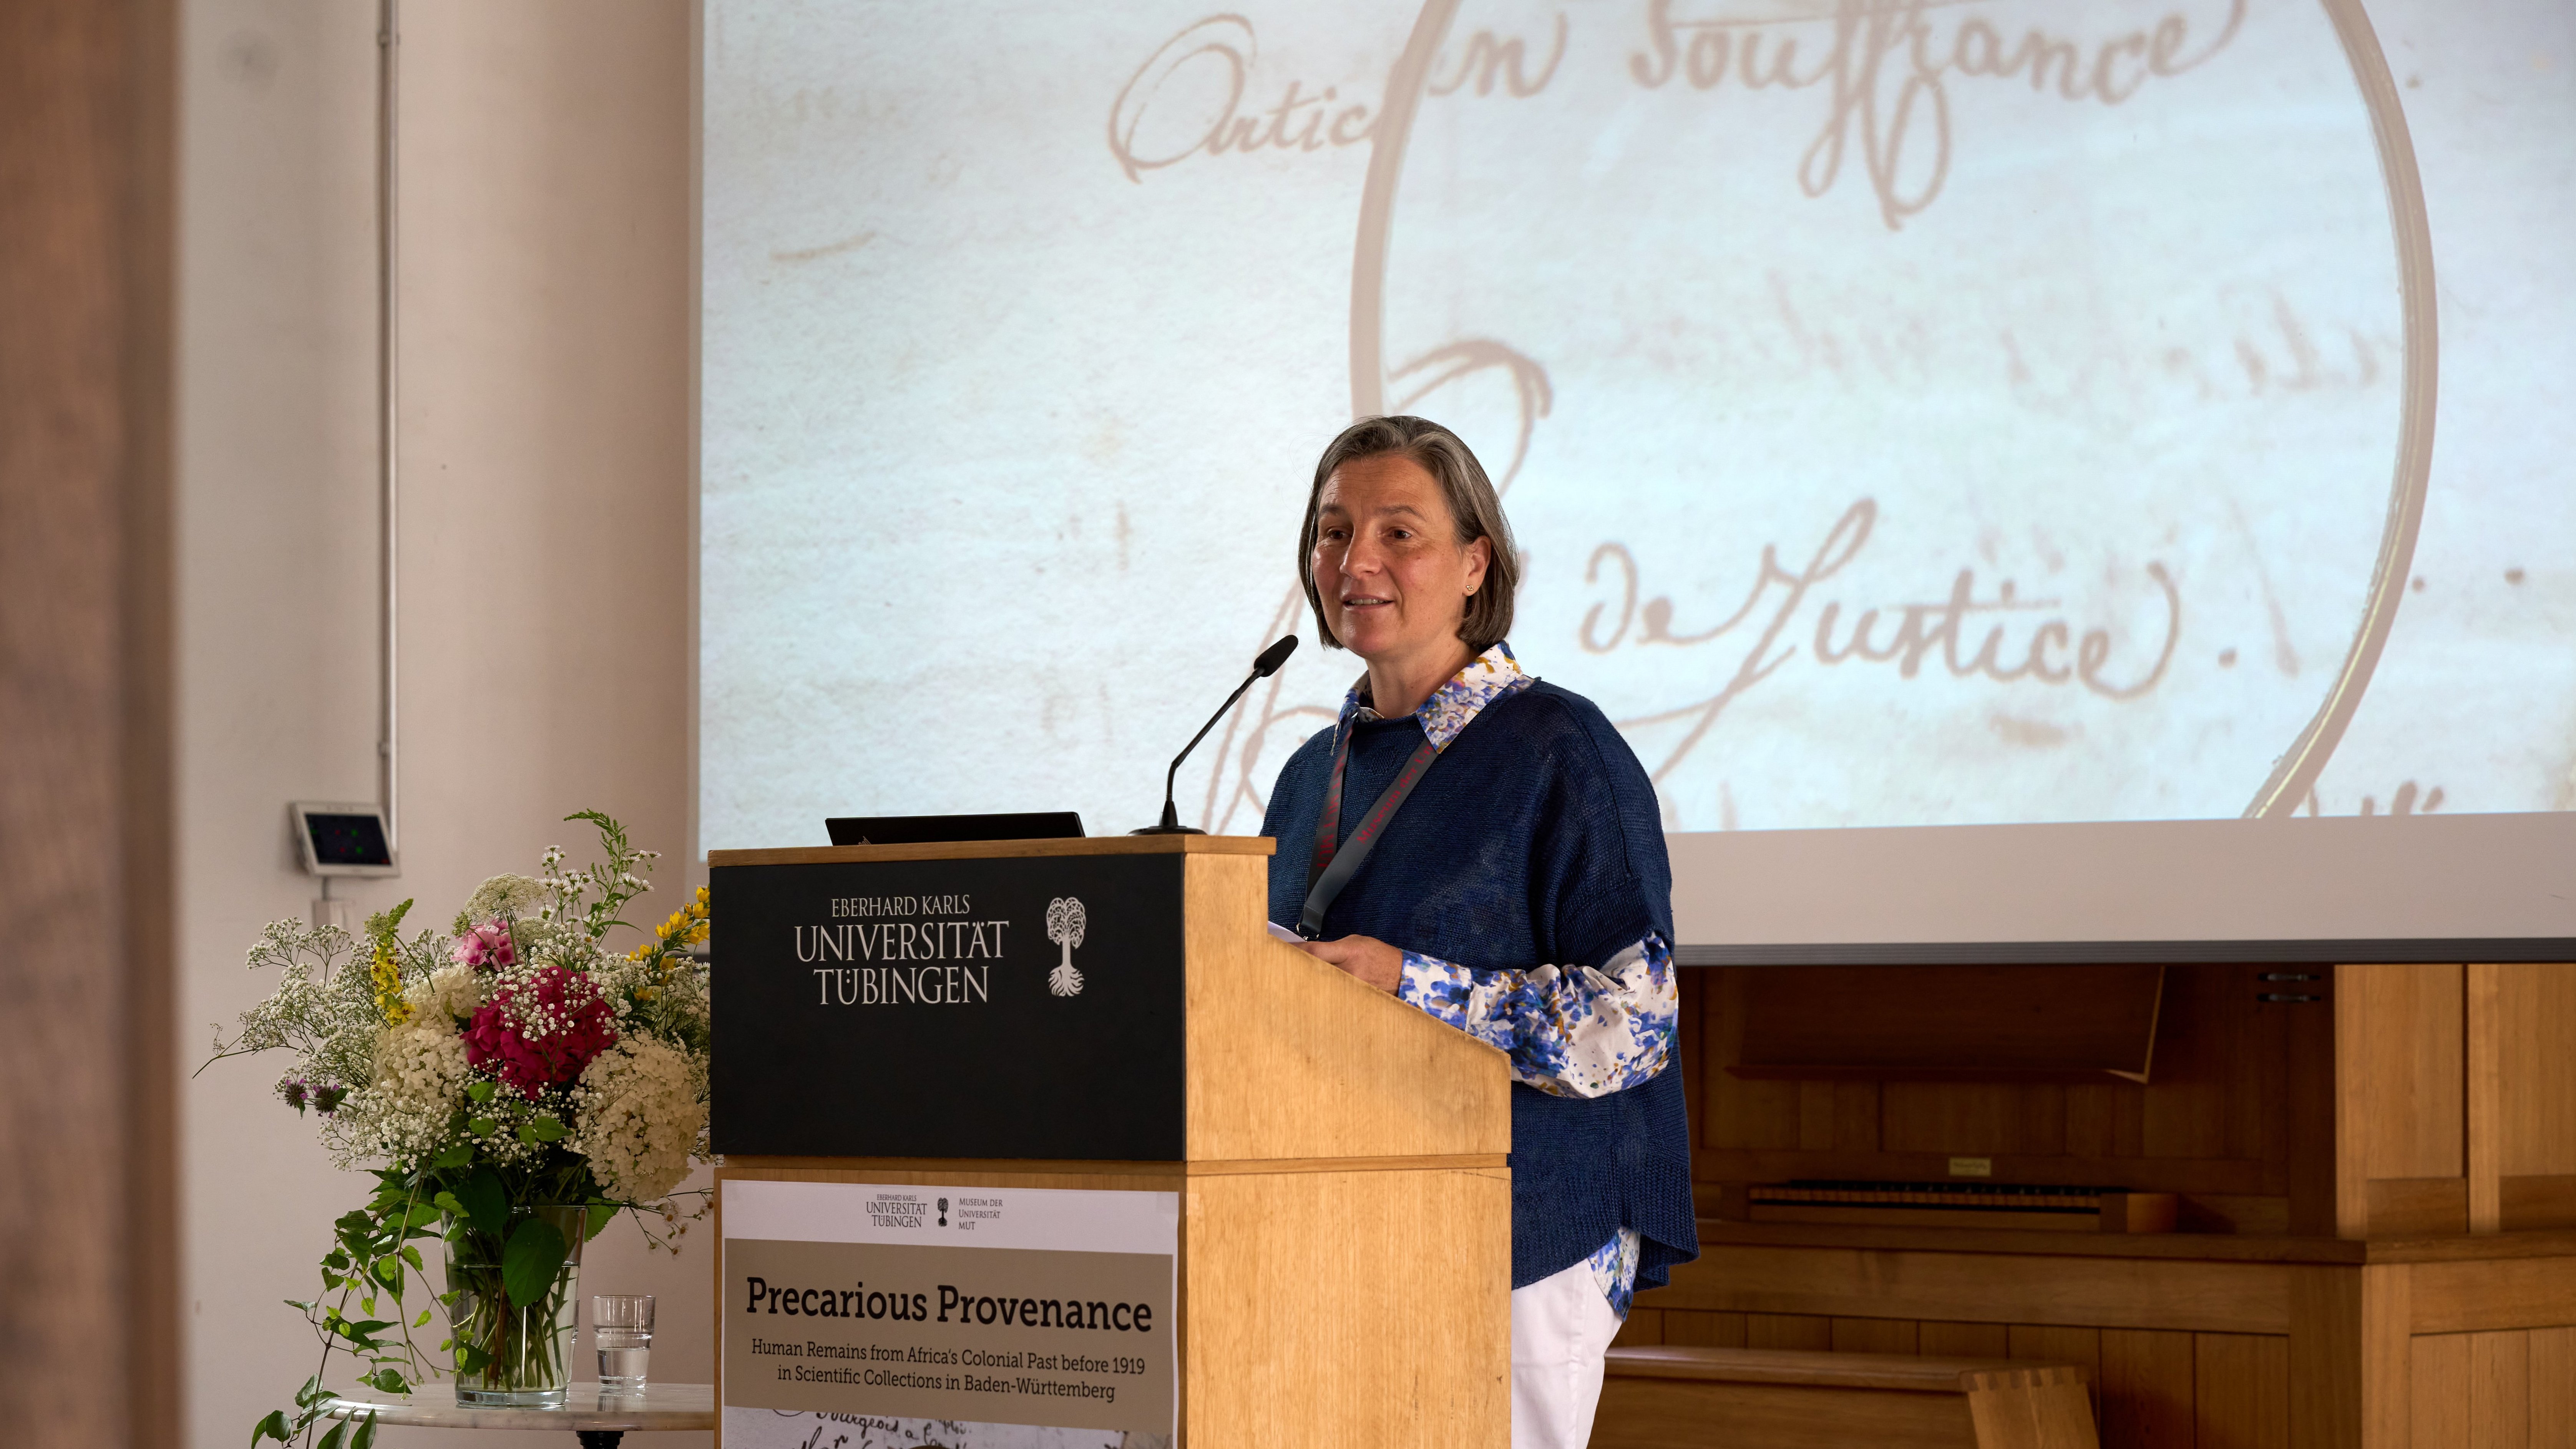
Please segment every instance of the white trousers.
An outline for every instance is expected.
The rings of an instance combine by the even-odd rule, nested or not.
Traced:
[[[1622,1324],[1597,1285],[1587,1262],[1578,1262],[1562,1271],[1511,1293],[1512,1449],[1584,1449],[1589,1441],[1604,1375],[1605,1353]]]

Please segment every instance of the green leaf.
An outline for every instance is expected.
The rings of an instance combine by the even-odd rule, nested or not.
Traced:
[[[522,1123],[515,1130],[515,1135],[522,1145],[533,1147],[539,1145],[539,1139],[530,1125]]]
[[[251,1444],[254,1449],[265,1440],[274,1440],[280,1443],[291,1443],[291,1434],[286,1425],[286,1419],[282,1410],[273,1410],[255,1425]]]
[[[542,1115],[533,1119],[526,1129],[533,1134],[536,1140],[549,1143],[558,1141],[568,1135],[568,1129],[557,1119],[550,1115]]]
[[[377,1414],[369,1413],[360,1420],[358,1431],[351,1441],[350,1449],[372,1449],[377,1423]],[[392,1376],[403,1387],[396,1389],[386,1389],[387,1392],[407,1392],[409,1386],[388,1371],[388,1376]]]
[[[414,1203],[402,1215],[400,1226],[404,1228],[417,1227],[436,1220],[440,1215],[440,1210],[434,1203]]]
[[[432,1204],[442,1212],[455,1215],[465,1215],[466,1209],[451,1191],[441,1190],[432,1200]]]
[[[509,1230],[509,1204],[507,1192],[499,1176],[488,1167],[480,1167],[455,1188],[455,1194],[476,1231],[498,1238]]]
[[[431,1310],[423,1309],[410,1326],[414,1328],[425,1327],[431,1318]]]
[[[468,1130],[478,1137],[488,1136],[497,1129],[497,1123],[493,1118],[477,1116],[468,1121]]]
[[[333,1428],[324,1435],[317,1445],[317,1449],[341,1449],[350,1426],[348,1420],[341,1420],[335,1424]]]
[[[478,1080],[468,1083],[465,1090],[469,1100],[479,1104],[489,1102],[495,1096],[497,1089],[495,1084],[489,1081]]]
[[[520,1222],[504,1246],[501,1265],[504,1287],[513,1305],[533,1305],[542,1302],[551,1291],[571,1248],[562,1234],[552,1223],[533,1217]]]
[[[619,1209],[617,1204],[604,1201],[594,1201],[588,1205],[584,1239],[585,1243],[595,1238],[614,1218]]]
[[[395,1368],[388,1367],[367,1378],[367,1382],[382,1392],[397,1394],[407,1393],[411,1386]]]
[[[456,1142],[444,1149],[431,1160],[434,1168],[447,1169],[468,1165],[473,1159],[475,1148],[471,1142]]]
[[[425,1272],[424,1260],[416,1247],[405,1245],[400,1251],[400,1255],[414,1270]]]

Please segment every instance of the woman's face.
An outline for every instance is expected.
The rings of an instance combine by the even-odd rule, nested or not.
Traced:
[[[1468,598],[1482,583],[1491,554],[1488,539],[1460,546],[1456,521],[1435,478],[1403,454],[1383,454],[1345,462],[1328,478],[1322,490],[1310,568],[1329,628],[1350,650],[1372,663],[1454,651]]]

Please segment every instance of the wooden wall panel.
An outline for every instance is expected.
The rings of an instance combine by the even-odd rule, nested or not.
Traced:
[[[1926,1318],[2007,1323],[2099,1324],[2108,1327],[2278,1334],[2289,1331],[2293,1267],[2286,1264],[1840,1248],[1773,1249],[1734,1244],[1709,1244],[1700,1260],[1651,1297],[1646,1306],[1775,1314]]]
[[[2466,1231],[2466,1084],[2464,970],[2460,964],[2372,964],[2337,967],[2335,992],[2338,1171],[2338,1221],[2345,1236],[2361,1236],[2375,1227],[2369,1184],[2376,1180],[2460,1179],[2462,1223],[2434,1230]],[[2404,1231],[2421,1231],[2430,1225],[2410,1218]],[[2408,1207],[2421,1207],[2421,1193],[2404,1198]]]
[[[2097,1328],[2014,1324],[2008,1327],[2009,1356],[2016,1359],[2030,1359],[2076,1363],[2084,1366],[2098,1386],[2103,1332]]]
[[[1800,1146],[1800,1083],[1784,1081],[1743,1081],[1726,1071],[1741,1057],[1744,972],[1732,969],[1680,972],[1683,980],[1705,988],[1708,1001],[1705,1018],[1706,1063],[1699,1080],[1702,1143],[1715,1149],[1794,1149]]]
[[[2567,1449],[2576,1443],[2576,1328],[2417,1335],[2410,1343],[2409,1373],[2411,1449]]]
[[[2149,1084],[1741,1078],[1728,1071],[1743,1054],[1745,969],[1686,971],[1685,1021],[1697,1027],[1697,1178],[1703,1186],[1703,1211],[1714,1211],[1724,1185],[1810,1177],[1940,1180],[1954,1157],[1988,1157],[1998,1181],[2065,1182],[2180,1192],[2223,1200],[2185,1206],[2196,1231],[2280,1231],[2290,1217],[2287,1041],[2292,1007],[2259,1003],[2255,966],[2195,965],[2169,968]]]
[[[1657,1346],[1663,1343],[1663,1312],[1658,1309],[1633,1307],[1613,1341],[1613,1347],[1624,1348]]]
[[[2418,1263],[2407,1269],[2409,1299],[2408,1322],[2415,1333],[2433,1334],[2576,1325],[2576,1260],[2564,1256],[2462,1260]]]
[[[2465,1176],[2423,1178],[2370,1177],[2360,1185],[2368,1237],[2415,1237],[2465,1234],[2470,1228],[2470,1182]]]
[[[1881,1084],[1881,1149],[1888,1152],[1991,1156],[2064,1155],[2063,1086],[1892,1081]]]
[[[2156,1158],[2225,1158],[2230,1152],[2230,1089],[2236,1075],[2233,1061],[2238,1023],[2253,1015],[2242,969],[2168,970],[2153,1069],[2143,1100],[2141,1155]]]
[[[1831,1320],[1831,1347],[1834,1352],[1913,1355],[1919,1353],[1919,1324],[1910,1320],[1872,1318],[1838,1317]]]
[[[2530,1428],[2528,1357],[2529,1335],[2525,1330],[2469,1334],[2469,1387],[2468,1444],[2474,1449],[2526,1449]]]
[[[2528,1330],[2528,1356],[2530,1449],[2576,1449],[2576,1327]]]
[[[2285,1336],[2201,1334],[2194,1336],[2194,1420],[2196,1449],[2289,1449],[2289,1339]]]
[[[1747,1313],[1745,1317],[1746,1333],[1744,1346],[1749,1348],[1815,1351],[1831,1351],[1833,1347],[1833,1318],[1814,1315]]]
[[[1691,1312],[1675,1311],[1665,1313],[1662,1329],[1664,1343],[1671,1346],[1740,1348],[1749,1346],[1748,1315],[1734,1312]]]
[[[2359,1275],[2357,1314],[2329,1330],[2349,1327],[2355,1352],[2347,1370],[2353,1374],[2359,1449],[2406,1449],[2414,1416],[2411,1323],[2413,1271],[2405,1265],[2366,1266]],[[2326,1329],[2327,1325],[2299,1324],[2297,1329]]]
[[[2469,1335],[2419,1335],[2411,1343],[2409,1424],[2411,1444],[2440,1449],[2468,1445],[2470,1420]]]
[[[2194,1405],[2195,1335],[2183,1332],[2126,1330],[2104,1330],[2098,1376],[2102,1449],[2191,1449],[2196,1434]]]
[[[2501,1176],[2497,1182],[2497,1212],[2499,1229],[2506,1231],[2576,1227],[2576,1175],[2554,1175],[2546,1176]]]
[[[1918,1350],[1926,1356],[1953,1357],[2002,1358],[2012,1356],[2009,1325],[1934,1321],[1925,1321],[1918,1325]]]
[[[2502,966],[2492,963],[2464,964],[2464,1093],[2465,1097],[2464,1232],[2492,1234],[2501,1228],[2500,1120],[2506,1112],[2499,1054]]]
[[[2561,963],[2515,963],[2495,966],[2498,1033],[2495,1040],[2499,1077],[2508,1087],[2497,1123],[2498,1172],[2507,1177],[2576,1175],[2576,965]]]

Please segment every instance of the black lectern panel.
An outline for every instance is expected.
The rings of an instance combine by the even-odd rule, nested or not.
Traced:
[[[710,872],[715,941],[712,1142],[717,1152],[748,1155],[1179,1160],[1184,1152],[1182,855],[1036,857],[719,867]]]

